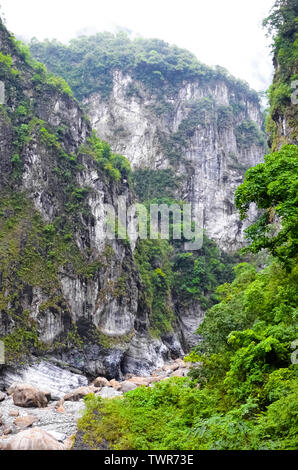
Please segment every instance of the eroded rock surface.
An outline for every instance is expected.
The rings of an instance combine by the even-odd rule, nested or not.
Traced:
[[[5,367],[0,374],[0,389],[8,389],[10,392],[15,391],[15,387],[11,387],[15,382],[19,387],[21,383],[29,384],[34,387],[37,387],[47,395],[47,391],[50,391],[52,399],[58,399],[75,388],[88,385],[88,381],[86,377],[79,374],[73,373],[66,369],[64,369],[44,360],[40,360],[33,363],[32,365],[20,367]]]
[[[220,79],[208,82],[185,80],[174,89],[167,89],[167,82],[162,87],[162,95],[154,93],[131,75],[116,69],[113,74],[113,87],[108,99],[103,98],[99,92],[92,93],[84,100],[93,125],[100,137],[109,142],[115,152],[125,155],[130,161],[134,169],[145,168],[153,170],[173,169],[178,186],[176,193],[177,198],[200,204],[204,207],[203,222],[207,235],[216,241],[220,247],[233,252],[244,244],[243,231],[249,222],[241,222],[234,205],[234,192],[243,179],[246,169],[262,161],[265,151],[264,141],[247,137],[243,143],[241,136],[241,124],[253,123],[260,132],[263,119],[257,98],[234,87],[230,82]],[[128,92],[133,85],[138,91],[135,95]],[[178,161],[173,165],[174,152],[178,155]],[[250,217],[256,216],[253,208]],[[163,106],[164,112],[159,111]]]

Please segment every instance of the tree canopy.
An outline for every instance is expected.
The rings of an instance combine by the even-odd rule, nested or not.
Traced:
[[[296,145],[287,145],[277,152],[272,153],[265,156],[265,162],[249,169],[246,173],[244,183],[236,191],[235,199],[236,205],[240,212],[242,219],[246,217],[250,203],[255,203],[262,213],[257,221],[246,230],[247,235],[251,242],[250,248],[254,253],[266,248],[272,254],[288,265],[297,256],[298,240],[298,150]]]
[[[167,86],[174,93],[175,87],[184,80],[193,80],[197,79],[207,81],[222,79],[237,92],[243,93],[258,101],[258,94],[249,88],[248,84],[231,76],[224,68],[217,66],[213,68],[202,64],[193,54],[186,50],[157,39],[146,39],[142,38],[130,39],[128,35],[123,32],[116,34],[104,32],[89,37],[84,36],[71,40],[68,45],[62,44],[56,40],[40,42],[34,38],[30,44],[31,53],[34,57],[46,64],[49,70],[63,77],[71,86],[77,99],[81,99],[96,91],[100,92],[103,98],[109,95],[112,85],[112,72],[118,70],[131,73],[134,78],[145,84],[148,88],[157,93],[161,87]]]

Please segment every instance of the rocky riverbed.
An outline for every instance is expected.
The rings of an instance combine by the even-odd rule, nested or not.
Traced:
[[[170,377],[181,377],[187,375],[190,366],[181,359],[176,359],[153,371],[150,376],[135,376],[128,374],[123,381],[108,380],[104,377],[98,377],[91,382],[82,375],[46,361],[37,361],[30,366],[17,369],[7,368],[2,371],[0,378],[0,417],[0,450],[39,450],[43,449],[56,450],[72,450],[77,430],[77,421],[84,411],[84,396],[90,393],[109,399],[122,395],[140,386],[151,386],[155,383]]]

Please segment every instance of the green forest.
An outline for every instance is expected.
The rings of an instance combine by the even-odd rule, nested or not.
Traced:
[[[223,67],[209,67],[199,62],[192,53],[157,39],[131,38],[123,32],[81,36],[65,44],[56,40],[32,40],[27,46],[10,35],[0,56],[0,79],[6,84],[6,103],[0,106],[0,128],[14,150],[2,163],[0,213],[0,313],[4,326],[0,331],[9,365],[24,365],[32,353],[39,357],[73,348],[82,352],[85,341],[92,339],[104,354],[114,346],[129,340],[129,334],[118,340],[93,328],[85,337],[80,335],[70,312],[71,298],[67,304],[60,287],[61,276],[67,276],[86,290],[90,278],[98,288],[97,307],[105,296],[128,303],[131,285],[139,290],[137,314],[143,309],[139,323],[147,321],[150,339],[158,341],[178,329],[177,309],[186,310],[196,301],[205,315],[196,332],[198,342],[183,359],[191,367],[186,377],[172,377],[146,387],[141,386],[112,399],[89,393],[84,397],[85,408],[78,422],[78,432],[87,448],[121,450],[298,450],[298,346],[297,331],[298,309],[298,112],[292,98],[294,81],[298,81],[298,0],[276,0],[263,25],[272,40],[272,54],[275,70],[273,82],[267,93],[268,108],[264,113],[264,129],[248,118],[238,122],[238,115],[244,111],[243,96],[259,105],[259,95],[243,81],[234,79]],[[184,252],[185,239],[173,240],[173,219],[170,215],[170,239],[139,239],[133,251],[128,237],[106,245],[99,257],[86,227],[94,229],[95,219],[88,204],[97,189],[105,202],[114,203],[118,195],[128,194],[149,209],[150,204],[183,205],[178,195],[184,176],[176,171],[197,128],[205,123],[205,115],[216,121],[217,138],[231,122],[235,127],[235,148],[248,153],[252,146],[265,148],[263,162],[248,169],[233,198],[241,222],[247,221],[252,203],[258,211],[258,218],[245,229],[246,245],[240,250],[226,252],[204,233],[202,249]],[[171,113],[171,105],[162,99],[165,92],[175,100],[180,83],[194,80],[201,84],[209,84],[221,80],[233,94],[234,100],[229,106],[219,105],[209,96],[189,104],[189,113],[162,143],[170,162],[167,168],[132,167],[128,159],[112,150],[112,146],[97,136],[81,102],[93,93],[99,93],[106,103],[113,88],[113,73],[120,70],[133,78],[127,94],[142,97],[142,86],[157,98],[156,116]],[[28,158],[40,152],[42,161],[37,187],[47,184],[48,193],[56,205],[56,217],[46,222],[26,192],[18,192]],[[43,293],[38,313],[63,314],[68,333],[64,330],[52,345],[40,340],[36,321],[30,317],[29,299],[36,287]],[[64,107],[66,118],[72,115],[82,134],[74,135],[70,120],[57,126],[48,109]],[[241,163],[233,153],[227,165],[238,167]],[[8,33],[0,21],[0,39]],[[86,301],[84,316],[93,306]],[[11,319],[14,326],[5,329]],[[112,281],[113,269],[118,277]],[[118,235],[122,228],[117,220]]]
[[[298,131],[296,124],[290,98],[290,83],[297,75],[297,3],[292,0],[286,2],[276,1],[271,14],[264,23],[274,38],[272,47],[275,61],[280,64],[269,92],[270,108],[267,119],[267,129],[271,131],[272,153],[266,154],[264,162],[248,170],[244,182],[236,191],[235,202],[242,218],[246,217],[249,204],[254,202],[260,211],[260,218],[247,229],[247,237],[250,243],[246,251],[247,260],[233,267],[234,275],[215,290],[216,303],[209,308],[197,332],[202,339],[186,359],[194,364],[188,378],[173,378],[148,388],[142,387],[113,400],[105,400],[89,395],[86,399],[86,411],[78,425],[90,447],[99,448],[103,439],[108,440],[112,449],[169,450],[201,449],[234,450],[281,450],[298,449],[297,431],[298,425],[297,337],[298,269],[297,261],[298,227],[298,157],[297,146],[278,140],[278,122],[284,114],[290,117],[293,128],[291,138]],[[188,275],[190,266],[202,274],[191,254],[180,255],[176,263],[182,266],[189,265],[185,268],[187,283],[182,281],[183,274],[177,269],[178,283],[186,295],[193,291],[197,282]],[[264,266],[252,261],[252,252],[257,256],[266,254]],[[164,176],[166,188],[171,191],[171,176],[167,172]]]
[[[219,78],[223,79],[237,92],[249,94],[253,99],[258,100],[258,96],[256,92],[250,89],[246,82],[233,78],[226,69],[219,66],[212,68],[200,63],[196,57],[188,51],[169,44],[161,40],[139,38],[132,40],[123,31],[115,35],[111,33],[99,33],[94,36],[83,36],[72,40],[66,45],[56,40],[40,42],[36,39],[32,39],[29,45],[32,55],[46,65],[50,71],[64,78],[70,85],[76,97],[80,100],[94,92],[100,92],[103,97],[108,97],[112,86],[112,71],[120,69],[123,73],[130,72],[135,80],[139,81],[156,94],[161,94],[160,87],[165,84],[174,95],[178,85],[184,80],[198,79],[203,82],[208,83]],[[140,91],[132,83],[129,93],[137,95]]]

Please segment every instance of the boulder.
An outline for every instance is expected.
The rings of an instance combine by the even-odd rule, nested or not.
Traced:
[[[137,385],[132,382],[126,380],[121,383],[121,387],[120,390],[124,393],[128,392],[137,388]]]
[[[96,393],[100,391],[102,387],[97,387],[93,385],[95,384],[92,384],[88,386],[89,392],[90,393]]]
[[[58,405],[60,406],[56,407],[56,411],[59,413],[65,413],[65,409],[64,409],[63,405]]]
[[[63,443],[67,438],[67,436],[63,433],[55,431],[49,430],[47,432],[58,441]]]
[[[164,377],[159,377],[159,382],[162,381],[168,380],[170,377],[166,376],[162,376]],[[153,382],[149,385],[149,387],[153,387],[156,382],[157,381]]]
[[[18,387],[20,386],[20,387],[24,385],[30,386],[27,384],[23,384],[13,383],[6,391],[6,392],[8,396],[12,395],[16,390],[17,392]]]
[[[165,364],[162,368],[163,371],[173,371],[177,370],[180,366],[180,364],[175,362],[176,363],[170,364]]]
[[[17,434],[4,444],[5,450],[66,450],[63,444],[59,443],[57,439],[56,439],[46,431],[40,428],[35,427],[31,429],[23,431]]]
[[[12,410],[9,412],[9,416],[14,417],[20,416],[19,415],[19,411],[17,410]]]
[[[7,394],[9,395],[13,395],[13,393],[17,391],[21,391],[27,388],[32,388],[32,385],[31,385],[27,383],[20,383],[14,382],[7,390]]]
[[[159,382],[164,379],[164,377],[162,376],[157,376],[155,377],[151,377],[151,381],[149,382],[152,383],[150,384]]]
[[[13,401],[16,406],[27,407],[37,407],[39,408],[46,407],[48,403],[45,393],[31,386],[23,387],[21,389],[17,389],[13,392],[12,397],[13,395]]]
[[[33,415],[29,415],[25,416],[17,417],[14,421],[15,426],[20,429],[23,430],[31,426],[33,426],[31,425],[39,420],[37,416]]]
[[[0,391],[0,402],[4,401],[6,397],[6,394]]]
[[[1,430],[0,432],[0,450],[5,450],[7,439],[8,441],[11,437],[12,436],[6,435],[1,434]]]
[[[185,375],[185,371],[182,369],[180,368],[178,369],[173,372],[172,371],[171,377],[183,377]]]
[[[96,387],[101,387],[110,386],[110,384],[108,380],[106,378],[102,377],[98,377],[94,380],[93,385]]]
[[[34,386],[26,383],[17,383],[15,382],[8,388],[7,393],[8,395],[12,395],[16,392],[18,391],[22,391],[26,389],[33,389],[31,388],[37,389]],[[39,390],[43,392],[49,402],[50,398],[51,400],[51,392],[48,390]]]
[[[158,368],[153,371],[151,375],[154,376],[158,376],[158,375],[163,373],[163,368],[161,367],[162,368]]]
[[[59,408],[59,407],[64,405],[64,400],[65,402],[64,398],[62,398],[56,403],[55,407],[56,409]]]
[[[179,367],[183,368],[187,367],[187,366],[183,359],[179,358],[178,358],[174,361],[177,365],[178,364]]]
[[[154,378],[150,376],[146,377],[142,377],[134,376],[129,379],[128,380],[128,381],[133,383],[137,386],[146,386],[146,387],[156,378]]]
[[[114,388],[116,391],[120,390],[121,386],[121,384],[117,381],[114,379],[113,379],[109,381],[109,386]]]
[[[64,396],[64,401],[78,401],[83,398],[88,394],[90,393],[90,391],[89,387],[80,387],[74,390],[73,390]]]
[[[6,424],[2,430],[3,435],[7,436],[8,435],[12,433],[12,427],[8,425],[7,426]]]

